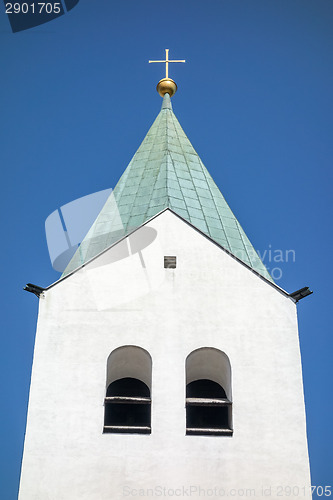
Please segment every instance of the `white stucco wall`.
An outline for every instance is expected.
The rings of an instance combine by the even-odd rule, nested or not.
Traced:
[[[47,291],[40,304],[19,500],[106,500],[127,498],[188,497],[195,499],[206,497],[281,498],[281,488],[295,488],[291,497],[311,498],[300,355],[295,304],[172,213],[166,211],[124,241],[84,268]],[[232,366],[233,437],[185,436],[185,360],[190,352],[204,346],[217,348],[227,354]],[[147,350],[152,358],[152,435],[102,434],[107,361],[111,351],[123,345],[137,345]],[[177,255],[177,269],[163,269],[163,255]],[[146,237],[151,243],[145,247]]]

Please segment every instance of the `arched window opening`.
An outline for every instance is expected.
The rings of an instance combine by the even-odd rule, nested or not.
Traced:
[[[231,390],[231,369],[229,360],[225,353],[216,349],[210,348],[201,348],[191,353],[186,360],[186,435],[232,435],[232,413]]]
[[[107,371],[107,385],[105,403],[104,433],[136,433],[147,434],[151,433],[151,369],[152,365],[151,358],[148,352],[141,348],[134,346],[124,346],[113,351],[109,357]]]

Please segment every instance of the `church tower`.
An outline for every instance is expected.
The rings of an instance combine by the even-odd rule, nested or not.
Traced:
[[[167,75],[156,87],[163,98],[161,111],[59,281],[44,289],[30,284],[25,288],[40,296],[40,301],[20,487],[19,500],[118,500],[128,497],[232,497],[311,498],[310,479],[296,302],[311,291],[306,288],[290,294],[275,284],[229,206],[181,127],[172,109],[171,98],[178,86]]]

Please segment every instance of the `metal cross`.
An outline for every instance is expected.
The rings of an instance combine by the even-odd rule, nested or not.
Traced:
[[[149,60],[149,63],[166,63],[166,78],[168,78],[168,67],[169,63],[175,63],[179,62],[183,63],[187,62],[184,60],[169,60],[169,49],[165,49],[166,55],[166,59],[164,60],[157,60],[155,61]]]

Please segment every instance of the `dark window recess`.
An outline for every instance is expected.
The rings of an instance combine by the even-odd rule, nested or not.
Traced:
[[[104,433],[136,433],[147,434],[151,433],[151,404],[150,391],[147,385],[138,379],[128,377],[117,380],[111,383],[107,389],[105,401],[105,410]]]
[[[150,398],[150,392],[148,387],[145,383],[138,379],[127,377],[115,381],[108,386],[106,396],[109,397],[115,396],[132,397],[139,397]]]
[[[186,388],[186,435],[232,435],[231,422],[231,402],[227,399],[226,394],[222,386],[217,383],[207,379],[201,379],[188,384]]]
[[[176,268],[176,256],[164,256],[164,268],[167,268],[172,269]]]
[[[187,384],[186,391],[186,398],[226,398],[226,394],[224,390],[221,385],[211,380],[207,379],[200,379]]]

